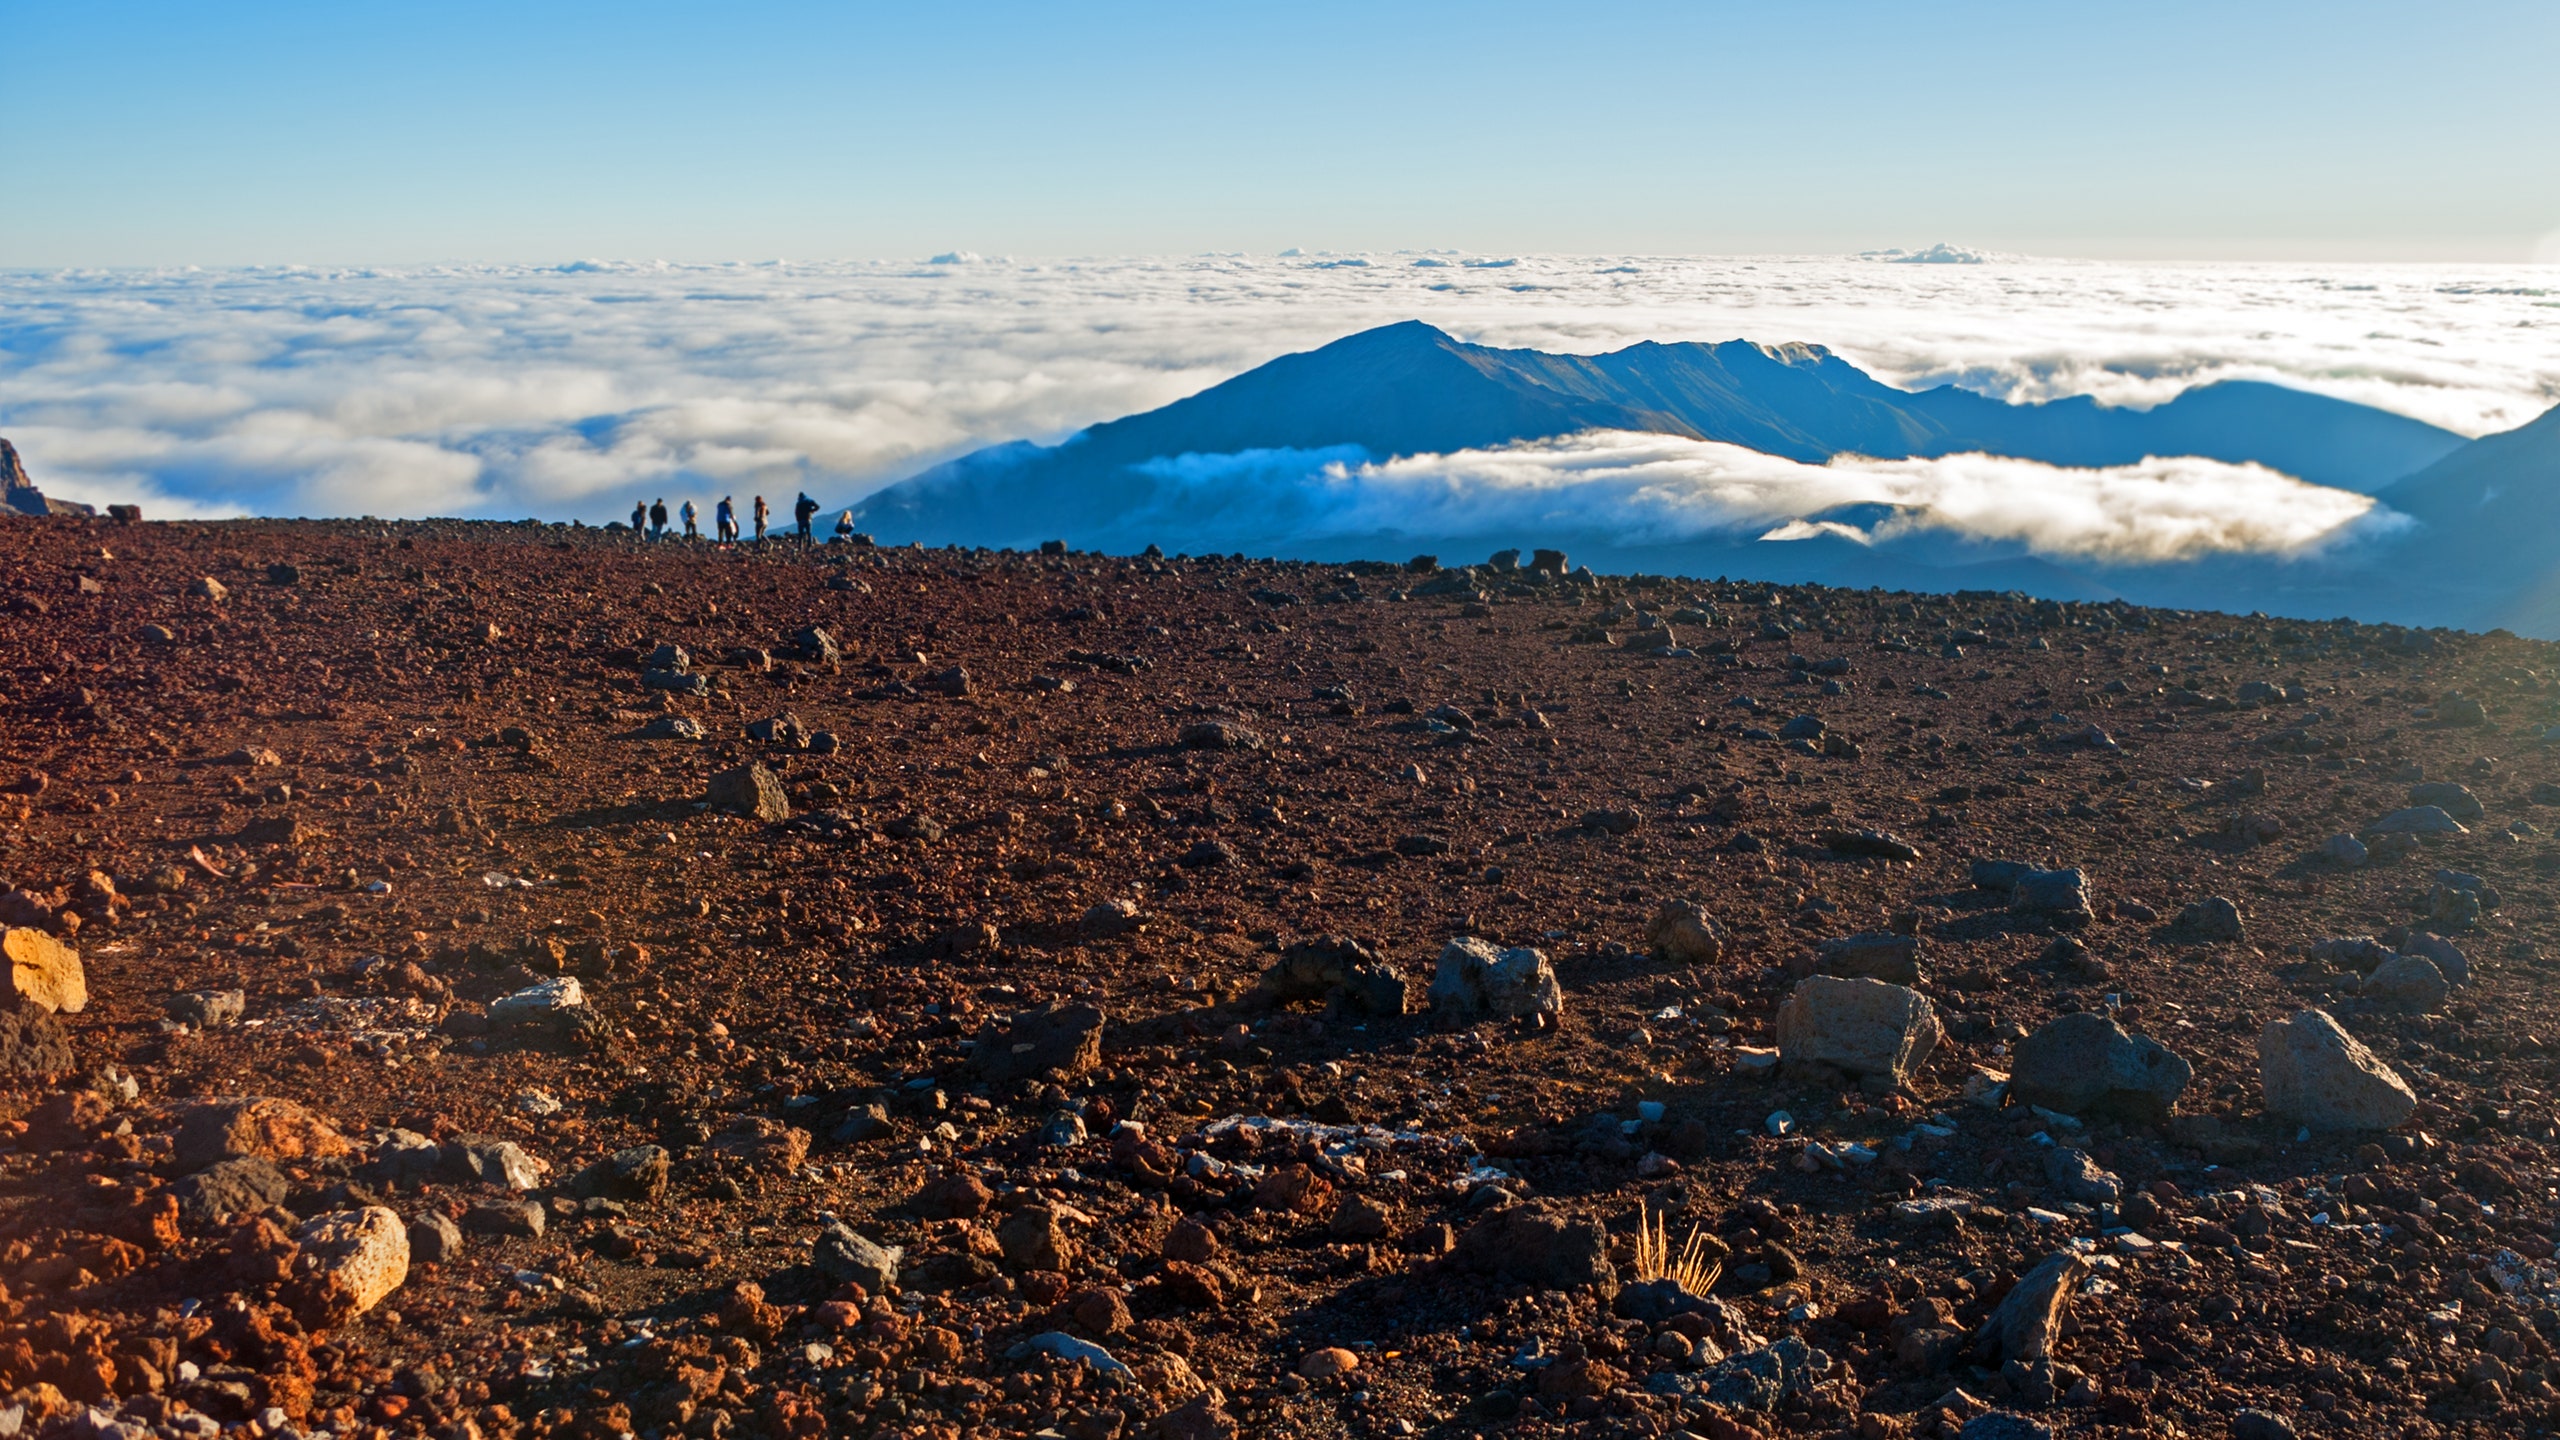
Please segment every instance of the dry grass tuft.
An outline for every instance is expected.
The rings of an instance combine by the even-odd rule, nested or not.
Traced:
[[[1690,1294],[1706,1297],[1721,1276],[1722,1260],[1707,1253],[1708,1239],[1702,1227],[1694,1226],[1675,1258],[1669,1243],[1666,1216],[1647,1210],[1640,1213],[1636,1238],[1634,1266],[1639,1283],[1668,1279]]]

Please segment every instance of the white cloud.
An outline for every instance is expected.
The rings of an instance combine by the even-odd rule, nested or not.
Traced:
[[[1292,452],[1183,458],[1150,467],[1174,486],[1157,507],[1126,522],[1128,532],[1178,536],[1191,548],[1255,550],[1391,533],[1439,538],[1569,534],[1622,547],[1664,546],[1720,535],[1794,540],[1830,533],[1874,544],[1943,531],[2060,560],[2136,566],[2231,553],[2299,554],[2398,519],[2363,495],[2306,484],[2261,467],[2179,457],[2101,469],[2073,469],[1975,454],[1893,462],[1847,457],[1815,466],[1715,442],[1628,432],[1596,432],[1554,441],[1383,461]],[[1815,518],[1851,506],[1890,507],[1890,514],[1862,526]]]
[[[641,491],[707,498],[713,488],[807,488],[832,506],[979,444],[1042,438],[1175,399],[1269,359],[1379,322],[1418,317],[1484,343],[1592,352],[1648,339],[1814,340],[1898,385],[1954,382],[2014,400],[2089,393],[2112,403],[2153,403],[2212,379],[2262,378],[2379,405],[2472,433],[2512,427],[2560,400],[2559,308],[2546,271],[2528,266],[2145,266],[2004,259],[1998,265],[1878,265],[1849,258],[1504,257],[1443,267],[1317,265],[1269,256],[1052,262],[677,265],[584,260],[554,267],[0,273],[0,431],[18,442],[40,482],[73,499],[146,501],[158,513],[332,513],[622,516]]]

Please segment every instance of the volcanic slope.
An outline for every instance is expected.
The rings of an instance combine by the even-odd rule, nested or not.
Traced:
[[[539,525],[105,524],[14,522],[0,576],[0,889],[13,1009],[0,1010],[0,1387],[26,1424],[203,1434],[207,1420],[348,1435],[1924,1435],[2001,1408],[2078,1435],[2286,1433],[2512,1436],[2554,1424],[2552,915],[2560,870],[2551,647],[2505,638],[2018,600],[1558,574],[909,549],[725,552]],[[1722,1271],[1641,1284],[1640,1214]]]

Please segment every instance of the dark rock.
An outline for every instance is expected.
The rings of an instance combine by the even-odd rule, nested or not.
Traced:
[[[1608,1257],[1608,1236],[1599,1221],[1553,1201],[1541,1199],[1504,1206],[1481,1217],[1460,1236],[1454,1258],[1460,1266],[1544,1289],[1569,1290],[1592,1287],[1609,1296],[1618,1289],[1617,1275]]]
[[[2226,897],[2212,896],[2189,904],[2182,909],[2171,928],[2182,938],[2210,943],[2239,941],[2243,933],[2242,916],[2236,905]]]
[[[1059,1002],[1014,1016],[1007,1025],[990,1025],[981,1032],[970,1064],[980,1077],[996,1085],[1027,1078],[1073,1080],[1099,1065],[1106,1016],[1093,1005]]]
[[[450,1217],[438,1210],[428,1210],[408,1222],[407,1233],[413,1263],[448,1264],[462,1253],[464,1238],[460,1226]]]
[[[283,1203],[290,1191],[290,1181],[264,1157],[250,1156],[220,1162],[176,1182],[171,1188],[180,1205],[181,1214],[195,1229],[212,1230],[233,1218]]]
[[[2008,1092],[2021,1102],[2076,1116],[2101,1116],[2149,1124],[2167,1116],[2194,1074],[2190,1063],[2154,1039],[2132,1036],[2108,1016],[2084,1011],[2052,1020],[2015,1046]]]
[[[733,812],[761,821],[776,822],[788,819],[791,813],[787,796],[778,775],[759,763],[751,763],[721,772],[713,777],[709,785],[706,798],[713,809]]]
[[[1814,967],[1821,973],[1841,977],[1870,979],[1905,985],[1918,984],[1921,978],[1920,943],[1918,936],[1877,932],[1844,936],[1820,942]]]
[[[1183,749],[1229,752],[1257,751],[1263,748],[1263,740],[1259,733],[1235,723],[1223,720],[1204,720],[1185,725],[1179,733],[1178,742]]]
[[[40,1009],[31,1007],[14,1009],[0,1008],[0,1075],[38,1075],[73,1070],[77,1063],[70,1031],[56,1015]]]

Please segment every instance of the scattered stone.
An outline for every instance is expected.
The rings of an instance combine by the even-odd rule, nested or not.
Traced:
[[[512,1141],[462,1141],[451,1142],[440,1147],[440,1169],[457,1180],[494,1186],[510,1191],[528,1191],[538,1188],[548,1167]]]
[[[88,996],[85,974],[78,951],[42,931],[31,928],[10,928],[0,935],[0,953],[5,953],[5,990],[0,990],[0,1001],[18,1009],[34,1009],[49,1013],[77,1013],[86,1007]]]
[[[16,1076],[38,1076],[73,1070],[78,1062],[69,1029],[54,1014],[38,1009],[0,1009],[0,1074]]]
[[[2454,782],[2423,782],[2411,787],[2407,796],[2410,806],[2430,806],[2441,810],[2455,821],[2474,822],[2485,818],[2485,810],[2479,799],[2464,785]]]
[[[171,1188],[178,1202],[182,1219],[200,1232],[214,1230],[236,1217],[281,1205],[291,1190],[290,1181],[267,1159],[256,1155],[221,1161],[177,1181]]]
[[[1347,1010],[1379,1016],[1402,1016],[1410,1008],[1409,983],[1395,968],[1355,940],[1343,936],[1329,935],[1297,942],[1283,951],[1279,961],[1263,973],[1260,985],[1268,1002],[1281,1004],[1317,1000],[1333,1000]]]
[[[859,1284],[872,1295],[883,1295],[897,1285],[904,1248],[877,1244],[841,1222],[831,1224],[813,1241],[812,1262],[821,1273],[839,1283]]]
[[[759,821],[778,822],[789,819],[791,813],[788,798],[780,778],[771,770],[760,763],[749,763],[716,774],[709,783],[706,798],[711,809],[734,813]]]
[[[2353,835],[2342,833],[2330,836],[2316,852],[2319,857],[2347,867],[2361,867],[2369,862],[2369,849]]]
[[[639,739],[694,741],[706,738],[708,732],[700,722],[690,717],[679,715],[664,715],[651,720],[636,733]]]
[[[671,1177],[672,1163],[669,1153],[658,1145],[642,1145],[622,1150],[591,1166],[580,1174],[578,1189],[585,1194],[602,1196],[615,1200],[646,1203],[664,1198]]]
[[[462,1227],[473,1234],[537,1238],[545,1234],[549,1214],[541,1204],[526,1200],[482,1200],[472,1204],[462,1219]]]
[[[1605,1296],[1614,1295],[1619,1281],[1608,1256],[1608,1236],[1599,1221],[1554,1201],[1541,1199],[1504,1205],[1482,1216],[1459,1237],[1454,1258],[1462,1268],[1489,1273],[1541,1289],[1572,1290],[1593,1286]]]
[[[1306,1379],[1316,1381],[1331,1380],[1351,1373],[1359,1368],[1359,1356],[1353,1351],[1339,1347],[1330,1347],[1310,1352],[1303,1357],[1296,1368],[1296,1373]]]
[[[1106,1018],[1095,1006],[1057,1001],[1037,1010],[1017,1014],[1005,1025],[990,1024],[980,1033],[970,1064],[982,1078],[997,1085],[1027,1078],[1075,1079],[1099,1065]]]
[[[411,1257],[415,1263],[436,1264],[449,1263],[463,1253],[464,1239],[461,1228],[453,1219],[440,1210],[429,1209],[410,1221],[407,1231]]]
[[[2366,998],[2384,1007],[2415,1013],[2431,1013],[2441,1008],[2450,992],[2450,986],[2444,974],[2432,961],[2417,955],[2393,955],[2366,977],[2362,990]]]
[[[2089,1261],[2071,1251],[2061,1251],[2050,1256],[2021,1278],[1990,1316],[1977,1337],[1977,1349],[1987,1360],[2045,1361],[2051,1358],[2059,1340],[2066,1310],[2090,1269]]]
[[[1225,752],[1258,751],[1264,747],[1260,733],[1226,720],[1204,720],[1185,725],[1179,733],[1179,744],[1183,749]]]
[[[1926,1061],[1943,1034],[1930,1002],[1914,990],[1880,981],[1816,975],[1800,981],[1777,1013],[1775,1028],[1778,1048],[1787,1066],[1827,1066],[1899,1087]]]
[[[222,1028],[236,1024],[244,1016],[246,996],[244,990],[190,990],[173,995],[166,1004],[166,1013],[171,1020],[200,1030]]]
[[[1687,966],[1712,965],[1721,959],[1724,947],[1722,933],[1701,905],[1687,899],[1664,900],[1648,924],[1645,939],[1651,953],[1660,962]]]
[[[269,1160],[294,1161],[332,1158],[352,1153],[353,1147],[337,1130],[292,1101],[270,1097],[244,1097],[199,1103],[183,1111],[174,1138],[174,1160],[180,1173],[199,1171],[220,1161],[253,1156]]]
[[[1015,1211],[996,1227],[996,1238],[1007,1262],[1020,1270],[1060,1272],[1071,1270],[1076,1246],[1067,1235],[1055,1208],[1036,1204]]]
[[[2015,1045],[2008,1092],[2021,1102],[2074,1116],[2116,1118],[2138,1123],[2154,1123],[2166,1117],[2193,1076],[2192,1065],[2158,1041],[2129,1034],[2110,1017],[2090,1011],[2057,1017]]]
[[[2403,944],[2406,953],[2424,958],[2434,964],[2447,982],[2455,987],[2469,984],[2472,970],[2464,953],[2450,941],[2438,936],[2419,933],[2410,936]]]
[[[2122,1196],[2122,1181],[2098,1165],[2086,1152],[2073,1147],[2057,1146],[2045,1151],[2043,1165],[2047,1179],[2068,1199],[2092,1206],[2115,1206]]]
[[[320,1215],[299,1226],[294,1237],[299,1248],[293,1266],[305,1310],[316,1315],[323,1326],[334,1327],[372,1309],[406,1280],[411,1256],[406,1226],[395,1212],[378,1205]]]
[[[2235,942],[2243,937],[2242,915],[2233,902],[2221,896],[2211,896],[2184,906],[2171,927],[2180,937],[2208,943]]]
[[[1851,935],[1822,941],[1817,948],[1815,968],[1821,975],[1877,980],[1899,985],[1915,985],[1921,980],[1920,941],[1916,935],[1875,932]]]
[[[1488,1017],[1558,1016],[1564,1007],[1561,987],[1544,952],[1530,948],[1500,949],[1483,940],[1468,936],[1452,939],[1444,946],[1428,996],[1433,1013],[1459,1021]]]
[[[487,1021],[492,1028],[558,1024],[586,1005],[584,986],[574,975],[548,979],[491,1001],[487,1008]]]
[[[1807,1395],[1834,1366],[1830,1356],[1794,1336],[1785,1336],[1767,1345],[1738,1352],[1702,1371],[1687,1388],[1714,1405],[1766,1414],[1774,1412],[1789,1400]]]
[[[2084,872],[2077,868],[2049,870],[2021,867],[2010,884],[2012,913],[2034,917],[2065,929],[2086,925],[2093,917]]]
[[[2406,1082],[2323,1011],[2308,1009],[2269,1022],[2259,1039],[2264,1104],[2270,1113],[2317,1130],[2387,1130],[2404,1122],[2416,1111],[2417,1099]]]
[[[2373,835],[2401,834],[2416,835],[2442,834],[2453,835],[2469,834],[2468,830],[2444,810],[2434,805],[2423,805],[2395,810],[2374,823],[2366,833]]]

